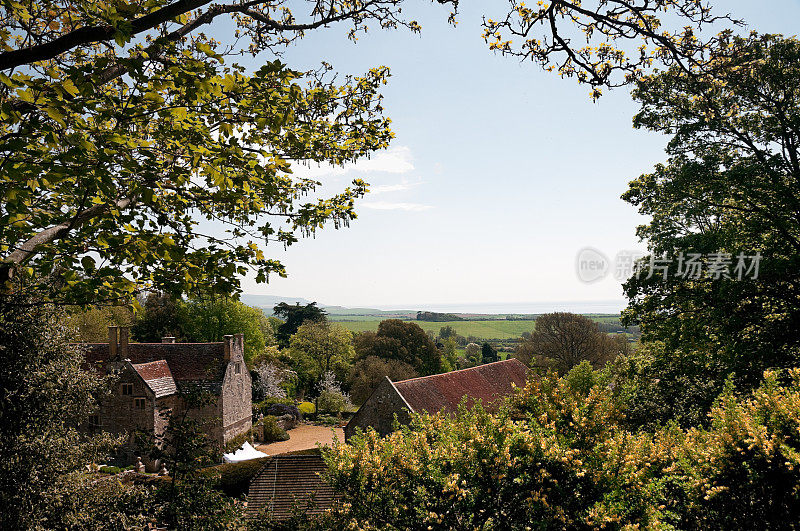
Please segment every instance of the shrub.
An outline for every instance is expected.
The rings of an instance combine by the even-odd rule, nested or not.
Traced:
[[[342,393],[324,391],[318,396],[317,404],[320,412],[332,413],[334,414],[339,413],[347,409],[349,402]]]
[[[282,404],[273,404],[267,408],[264,412],[265,415],[269,415],[277,417],[288,415],[292,417],[295,422],[301,420],[301,414],[299,409],[294,404],[290,405]]]
[[[320,393],[317,400],[317,404],[318,412],[324,412],[336,414],[340,413],[352,407],[349,395],[343,392],[333,373],[328,370],[323,376],[317,386]]]
[[[270,412],[274,406],[278,405],[280,406],[295,407],[295,402],[293,399],[285,398],[282,399],[278,398],[270,398],[257,402],[253,402],[252,408],[254,422],[266,415],[275,414]]]
[[[305,401],[298,404],[298,408],[302,414],[307,415],[314,414],[316,410],[315,406],[313,403]]]
[[[761,387],[744,398],[729,385],[713,407],[709,427],[684,430],[673,424],[648,432],[623,429],[623,412],[601,373],[593,372],[585,365],[576,367],[565,379],[548,376],[532,381],[511,400],[511,407],[491,416],[478,407],[460,408],[456,415],[413,415],[412,424],[381,438],[373,429],[350,439],[349,444],[337,444],[325,454],[333,487],[344,492],[345,519],[368,528],[372,525],[414,529],[495,528],[502,521],[504,528],[517,529],[536,521],[539,529],[792,529],[800,519],[800,369],[792,370],[789,385],[781,386],[777,373],[767,373]]]
[[[314,423],[326,426],[336,427],[340,425],[341,421],[340,419],[334,416],[326,415],[320,415],[315,419]]]
[[[118,474],[123,471],[123,469],[115,466],[102,466],[98,469],[100,473],[113,475]]]
[[[254,442],[253,433],[252,429],[244,433],[238,435],[232,439],[225,445],[223,453],[230,453],[235,451],[241,447],[245,442]]]
[[[266,416],[258,421],[255,428],[262,431],[263,442],[276,442],[289,440],[289,434],[278,425],[276,417],[272,416]]]

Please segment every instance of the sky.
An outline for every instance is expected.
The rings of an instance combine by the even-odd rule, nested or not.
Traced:
[[[282,60],[298,70],[312,69],[327,61],[340,73],[360,74],[377,65],[389,66],[393,75],[381,93],[396,136],[390,147],[367,160],[342,168],[312,168],[302,171],[324,182],[323,191],[341,190],[355,177],[370,182],[371,193],[357,203],[358,218],[345,229],[326,228],[286,249],[268,246],[268,255],[284,262],[289,277],[271,276],[269,284],[258,284],[250,277],[243,281],[244,293],[306,298],[327,305],[482,312],[617,311],[625,306],[620,282],[611,275],[592,283],[581,282],[576,273],[576,255],[588,246],[611,258],[621,251],[644,251],[647,245],[637,240],[634,228],[647,220],[620,198],[628,183],[666,159],[666,137],[631,127],[637,107],[626,89],[616,89],[593,103],[587,87],[546,72],[533,63],[492,54],[481,39],[481,15],[500,17],[506,2],[494,1],[462,2],[456,29],[446,23],[448,11],[434,3],[412,3],[403,12],[423,25],[421,36],[405,31],[371,31],[355,44],[346,39],[344,26],[315,33],[288,50]],[[743,19],[756,31],[795,35],[800,17],[800,0],[772,0],[765,2],[718,0],[713,4]],[[253,68],[272,57],[263,55],[241,62]]]

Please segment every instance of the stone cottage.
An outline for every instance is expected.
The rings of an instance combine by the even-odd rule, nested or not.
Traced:
[[[524,387],[527,376],[527,367],[520,361],[514,358],[447,373],[393,382],[387,376],[350,420],[344,430],[346,439],[350,438],[359,427],[363,430],[370,426],[383,436],[391,432],[395,414],[402,425],[410,422],[410,413],[425,412],[432,414],[440,412],[455,412],[462,400],[466,397],[468,407],[478,399],[489,412],[496,410],[503,398],[511,394],[514,387]]]
[[[159,439],[168,423],[169,415],[187,412],[189,416],[203,421],[211,440],[221,448],[234,437],[251,429],[252,416],[251,393],[251,378],[243,356],[244,339],[242,334],[225,337],[222,343],[176,343],[174,338],[164,338],[161,343],[128,343],[128,328],[109,327],[109,343],[83,345],[87,367],[101,374],[113,374],[117,375],[111,395],[101,403],[98,412],[89,419],[89,429],[131,434],[130,445],[137,430],[144,430]],[[209,404],[201,408],[188,409],[181,392],[198,389],[210,392],[212,399]]]

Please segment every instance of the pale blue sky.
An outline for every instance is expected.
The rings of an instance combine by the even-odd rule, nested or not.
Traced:
[[[629,181],[664,159],[665,138],[631,128],[631,119],[637,108],[624,88],[611,92],[593,104],[585,87],[540,70],[536,65],[489,53],[480,36],[480,14],[500,16],[505,2],[462,2],[457,29],[446,24],[447,10],[420,2],[420,8],[406,10],[424,26],[420,37],[404,31],[368,33],[355,45],[345,39],[342,27],[312,35],[288,51],[283,60],[296,69],[308,69],[328,60],[339,72],[359,74],[378,64],[391,67],[392,77],[384,90],[386,114],[391,117],[396,137],[390,150],[353,169],[316,171],[328,190],[344,186],[355,176],[365,178],[375,190],[358,204],[359,218],[344,230],[327,229],[284,250],[275,246],[268,253],[285,262],[289,278],[272,277],[266,286],[246,279],[244,292],[301,297],[327,304],[357,306],[479,310],[494,303],[519,303],[522,312],[527,304],[561,301],[559,308],[571,308],[569,301],[623,301],[621,286],[611,277],[588,285],[577,280],[574,263],[577,250],[589,245],[611,256],[624,249],[643,249],[633,231],[642,220],[633,207],[619,199]],[[714,4],[746,20],[751,28],[761,31],[796,35],[800,18],[800,0],[771,0],[767,2],[719,0]],[[587,305],[575,303],[573,309],[581,310]]]

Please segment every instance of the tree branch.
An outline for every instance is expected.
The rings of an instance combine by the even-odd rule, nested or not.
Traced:
[[[77,47],[96,43],[113,38],[117,31],[113,26],[106,25],[102,26],[87,26],[76,29],[49,42],[25,48],[0,53],[0,70],[10,69],[40,61],[52,59],[65,52]],[[146,31],[206,4],[211,0],[178,0],[178,1],[132,21],[130,37]]]
[[[136,201],[135,196],[118,200],[112,204],[106,204],[96,205],[80,212],[71,219],[43,230],[31,237],[5,258],[0,265],[0,284],[12,279],[15,268],[31,258],[36,254],[41,246],[64,237],[73,229],[98,216],[113,207],[123,211],[133,205]]]

